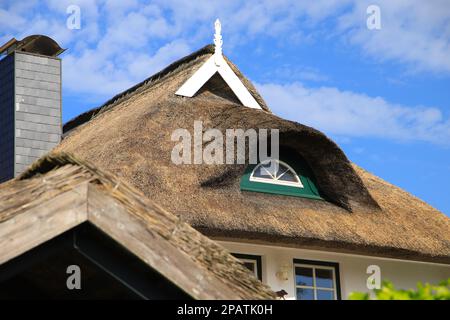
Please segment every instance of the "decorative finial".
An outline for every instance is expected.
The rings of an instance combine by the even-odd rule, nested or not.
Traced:
[[[221,24],[219,20],[220,19],[216,19],[215,24],[214,45],[215,43],[215,61],[216,65],[220,65],[220,62],[222,58],[222,46],[223,42],[221,32]]]

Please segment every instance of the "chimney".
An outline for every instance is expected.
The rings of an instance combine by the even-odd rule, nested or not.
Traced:
[[[61,100],[61,59],[56,56],[64,51],[53,39],[42,35],[33,35],[20,40],[12,39],[0,47],[0,183],[16,177],[41,156],[47,153],[59,143],[62,135]]]

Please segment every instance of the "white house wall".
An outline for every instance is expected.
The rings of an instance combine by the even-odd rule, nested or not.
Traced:
[[[288,294],[288,299],[295,299],[295,294],[293,260],[300,259],[322,261],[339,263],[341,292],[342,299],[346,299],[352,291],[369,292],[366,285],[367,279],[370,274],[366,273],[367,267],[371,265],[376,265],[380,267],[381,271],[381,280],[391,280],[397,288],[407,289],[416,287],[417,282],[427,282],[436,284],[450,277],[450,265],[445,265],[410,261],[371,257],[337,253],[290,248],[232,242],[218,241],[231,252],[243,254],[258,255],[262,256],[262,278],[263,282],[269,285],[275,292],[284,289]],[[277,278],[276,274],[283,266],[287,267],[288,280],[284,281]]]

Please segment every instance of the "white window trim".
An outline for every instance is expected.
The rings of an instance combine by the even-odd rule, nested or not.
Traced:
[[[312,289],[313,291],[314,296],[314,300],[317,300],[317,290],[329,291],[334,293],[334,300],[338,300],[337,294],[337,290],[336,271],[334,267],[318,265],[310,264],[302,264],[294,263],[294,277],[295,295],[297,298],[297,293],[296,289],[299,288],[308,289]],[[316,280],[315,269],[324,269],[331,270],[332,272],[333,288],[329,288],[319,287],[316,286]],[[296,273],[295,268],[297,267],[301,267],[305,268],[312,269],[313,279],[313,286],[311,286],[297,285],[296,280]]]
[[[267,183],[269,184],[280,185],[296,187],[300,188],[304,188],[304,185],[302,183],[300,178],[294,169],[286,163],[280,160],[269,159],[262,162],[257,165],[253,170],[250,176],[249,180],[255,182]],[[297,180],[297,182],[292,182],[288,181],[278,180],[274,178],[265,178],[255,177],[254,174],[257,169],[261,166],[271,161],[276,161],[280,164],[287,167],[295,176]]]

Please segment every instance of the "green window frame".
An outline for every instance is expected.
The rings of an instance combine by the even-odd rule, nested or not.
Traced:
[[[279,160],[270,160],[273,161],[279,161],[281,165],[291,170],[293,174],[299,179],[299,183],[289,183],[277,181],[274,179],[272,183],[269,178],[264,180],[263,179],[255,178],[253,175],[256,169],[268,162],[267,161],[256,164],[249,165],[241,178],[240,189],[244,191],[249,191],[283,195],[301,197],[312,199],[323,200],[317,187],[312,173],[305,161],[299,157],[284,158]]]

